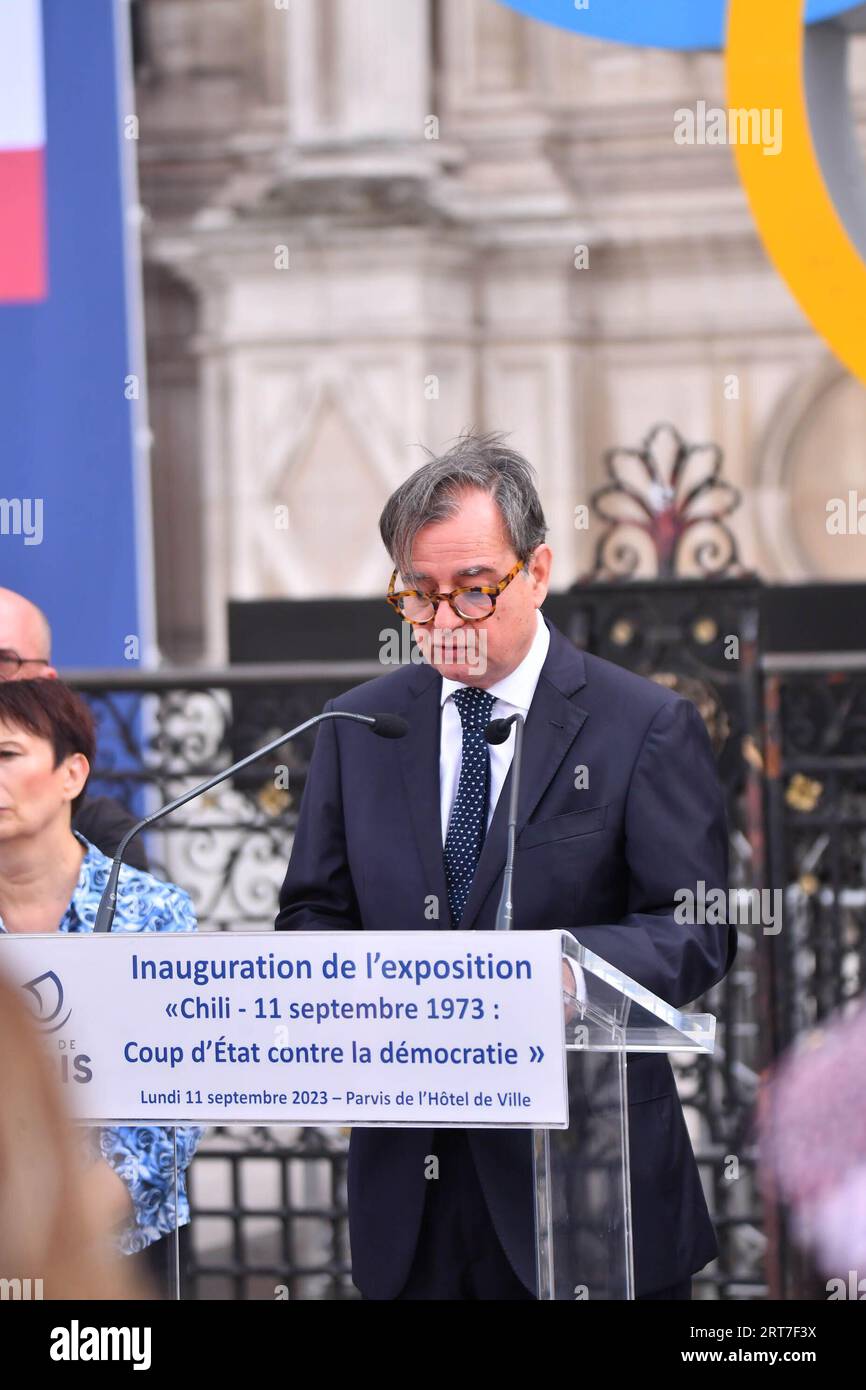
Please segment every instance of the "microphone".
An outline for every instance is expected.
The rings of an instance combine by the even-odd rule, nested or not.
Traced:
[[[409,726],[407,721],[399,716],[385,713],[372,716],[350,716],[359,719],[365,720],[370,719],[369,727],[371,732],[386,739],[396,739],[404,737],[408,731]],[[342,713],[336,711],[332,713]]]
[[[125,834],[118,846],[105,888],[101,897],[94,926],[94,932],[109,932],[115,915],[119,876],[123,855],[130,841],[143,829],[200,795],[208,791],[261,757],[265,756],[312,726],[326,719],[341,718],[352,720],[369,728],[372,733],[387,739],[402,738],[408,731],[409,725],[402,717],[391,714],[366,715],[334,710],[317,715],[273,740],[138,822]]]
[[[504,718],[495,719],[485,728],[485,736],[488,744],[497,745],[506,742],[513,724],[515,735],[515,743],[511,771],[512,775],[509,805],[506,864],[503,875],[503,885],[497,910],[494,930],[507,931],[513,928],[512,880],[516,843],[516,827],[521,769],[524,722],[523,716],[517,714]]]
[[[487,742],[492,745],[498,745],[504,743],[510,735],[512,721],[520,716],[513,716],[492,720],[485,729],[485,737]]]

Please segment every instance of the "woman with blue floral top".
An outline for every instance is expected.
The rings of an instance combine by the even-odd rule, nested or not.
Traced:
[[[96,747],[92,715],[83,699],[57,679],[0,680],[0,932],[91,932],[111,861],[71,826],[71,819],[83,795]],[[88,1131],[92,1161],[86,1177],[90,1196],[112,1217],[119,1249],[149,1270],[162,1285],[169,1242],[159,1245],[161,1238],[190,1221],[185,1172],[204,1130],[196,1126],[177,1129],[178,1171],[177,1214],[173,1178],[174,1147],[171,1130],[160,1127],[105,1127]],[[190,898],[181,888],[124,865],[120,877],[113,932],[194,931],[197,925]]]

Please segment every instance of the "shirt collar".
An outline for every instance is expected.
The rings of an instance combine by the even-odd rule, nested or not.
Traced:
[[[74,828],[72,833],[85,849],[85,854],[70,902],[62,917],[58,930],[62,932],[79,932],[92,930],[92,925],[86,919],[87,915],[79,910],[85,899],[96,891],[93,879],[99,870],[107,861],[105,855]],[[0,916],[0,931],[7,932],[5,925]]]
[[[522,713],[525,717],[528,713],[542,669],[547,656],[550,640],[550,632],[539,608],[537,612],[537,627],[530,649],[519,665],[510,673],[486,689],[496,699]],[[457,690],[461,688],[461,682],[442,677],[441,705]]]

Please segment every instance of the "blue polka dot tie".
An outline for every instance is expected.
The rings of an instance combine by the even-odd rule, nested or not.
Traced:
[[[462,726],[462,760],[458,787],[448,826],[444,850],[445,871],[452,927],[458,928],[466,904],[486,832],[490,782],[489,747],[483,733],[491,718],[494,697],[487,692],[473,687],[463,687],[455,691],[452,698],[458,709]]]

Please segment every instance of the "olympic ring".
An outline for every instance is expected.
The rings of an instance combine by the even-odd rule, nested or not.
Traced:
[[[531,18],[590,37],[602,38],[638,46],[678,49],[721,49],[724,43],[726,0],[499,0],[505,4]],[[857,7],[863,0],[809,0],[806,10],[806,24],[818,23]],[[776,0],[754,0],[753,9],[769,10],[771,23],[776,19]]]
[[[780,109],[783,113],[783,136],[778,156],[767,159],[758,143],[737,144],[734,149],[738,170],[758,229],[771,260],[814,327],[850,371],[866,383],[866,342],[862,327],[866,314],[866,267],[841,219],[822,174],[810,125],[804,73],[804,30],[801,20],[802,0],[775,0],[772,6],[755,5],[754,0],[730,0],[726,67],[728,103],[731,108]]]

